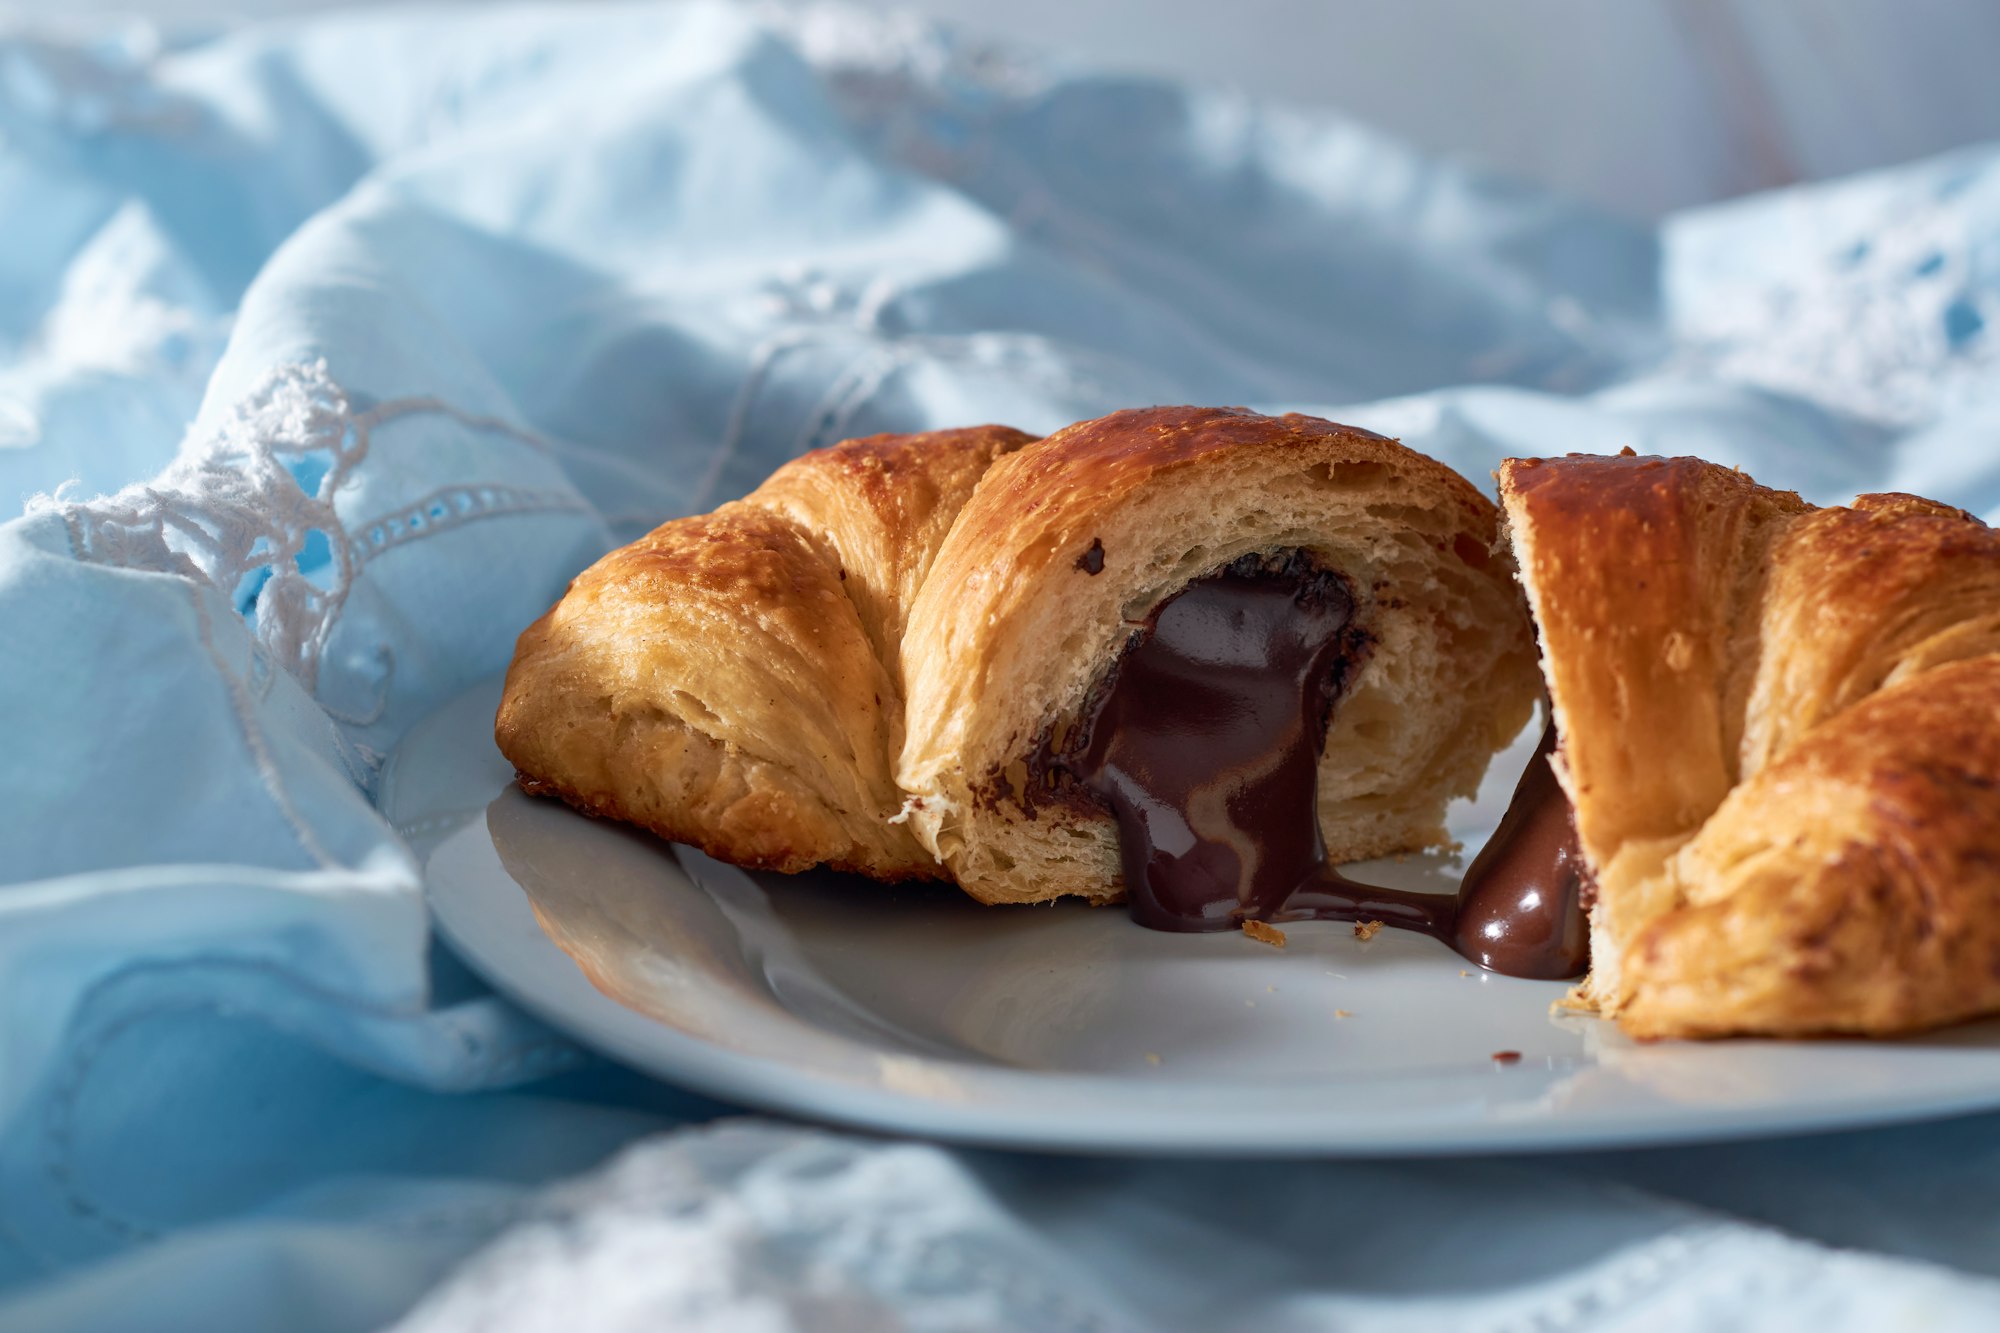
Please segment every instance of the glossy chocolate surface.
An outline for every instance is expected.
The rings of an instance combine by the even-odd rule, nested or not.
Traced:
[[[1295,552],[1274,558],[1245,557],[1166,600],[1134,636],[1060,745],[1046,739],[1029,759],[1030,794],[1075,783],[1110,808],[1118,823],[1128,903],[1135,922],[1160,930],[1197,931],[1237,928],[1243,921],[1372,920],[1433,935],[1493,971],[1532,977],[1572,976],[1583,970],[1587,940],[1578,896],[1581,880],[1567,804],[1539,754],[1489,849],[1477,859],[1458,898],[1377,888],[1349,880],[1327,865],[1317,817],[1317,771],[1331,709],[1370,647],[1369,637],[1353,624],[1354,600],[1346,580]]]
[[[1578,976],[1589,968],[1589,943],[1586,911],[1595,887],[1579,845],[1572,807],[1556,780],[1549,760],[1556,750],[1556,732],[1551,721],[1520,780],[1501,823],[1468,870],[1457,898],[1453,948],[1484,967],[1513,976],[1554,979]]]
[[[1344,580],[1295,556],[1269,564],[1252,556],[1195,583],[1162,605],[1121,656],[1057,763],[1107,804],[1118,819],[1130,908],[1139,923],[1169,931],[1230,928],[1246,918],[1273,919],[1325,857],[1312,804],[1328,711],[1367,643],[1351,626],[1354,603]]]

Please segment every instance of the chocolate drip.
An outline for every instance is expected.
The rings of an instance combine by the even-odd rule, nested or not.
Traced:
[[[1549,763],[1556,749],[1556,731],[1550,721],[1498,827],[1469,868],[1457,896],[1455,928],[1450,942],[1459,953],[1491,970],[1522,977],[1560,979],[1581,975],[1589,966],[1588,922],[1585,913],[1595,887],[1579,845],[1573,810]]]
[[[1533,762],[1500,829],[1472,868],[1458,898],[1377,888],[1349,880],[1328,865],[1316,813],[1317,771],[1331,709],[1371,642],[1353,623],[1354,600],[1346,581],[1295,551],[1278,558],[1247,557],[1191,585],[1161,605],[1132,639],[1061,745],[1046,737],[1029,758],[1028,806],[1071,781],[1109,807],[1118,822],[1129,907],[1136,922],[1159,930],[1198,931],[1234,928],[1244,921],[1373,920],[1437,937],[1487,968],[1518,976],[1565,977],[1583,970],[1587,940],[1579,898],[1583,874],[1565,802],[1544,761]]]

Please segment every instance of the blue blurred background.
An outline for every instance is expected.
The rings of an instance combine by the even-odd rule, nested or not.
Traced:
[[[2000,97],[1993,66],[2000,49],[2000,6],[1944,0],[1629,0],[1609,5],[1550,0],[1238,0],[1223,5],[1199,0],[865,0],[860,7],[945,21],[966,35],[1056,54],[1103,69],[1206,82],[1274,100],[1341,109],[1424,150],[1464,156],[1637,218],[1788,183],[1842,175],[2000,136]],[[0,9],[43,24],[86,25],[119,16],[141,16],[172,29],[344,7],[336,0],[32,0]]]

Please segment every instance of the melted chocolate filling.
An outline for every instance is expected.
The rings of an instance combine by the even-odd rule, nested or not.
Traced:
[[[1087,701],[1077,724],[1059,741],[1046,736],[1028,759],[1027,808],[1073,786],[1110,809],[1119,825],[1124,876],[1133,920],[1163,931],[1235,929],[1244,921],[1372,920],[1434,936],[1485,968],[1518,977],[1574,977],[1587,967],[1587,932],[1582,906],[1587,880],[1568,805],[1544,757],[1554,748],[1548,735],[1516,791],[1513,804],[1456,897],[1379,888],[1349,880],[1328,865],[1317,817],[1317,771],[1332,707],[1372,643],[1353,622],[1354,598],[1345,580],[1296,551],[1277,558],[1247,557],[1193,583],[1155,610]]]
[[[1590,966],[1587,909],[1595,895],[1595,884],[1580,848],[1572,806],[1557,782],[1550,761],[1558,740],[1552,720],[1520,779],[1498,827],[1470,866],[1454,903],[1452,948],[1486,968],[1509,975],[1558,980],[1581,975]]]

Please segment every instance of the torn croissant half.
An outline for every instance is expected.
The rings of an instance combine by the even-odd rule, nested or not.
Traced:
[[[2000,1010],[2000,533],[1957,509],[1907,495],[1862,495],[1851,507],[1818,509],[1729,469],[1689,458],[1573,457],[1504,463],[1499,478],[1508,531],[1538,628],[1559,746],[1555,764],[1597,885],[1591,911],[1592,970],[1577,997],[1641,1038],[1903,1032]]]
[[[1104,685],[1167,603],[1205,579],[1290,580],[1299,598],[1339,601],[1343,660],[1323,703],[1316,772],[1318,828],[1335,862],[1441,844],[1446,802],[1473,791],[1490,758],[1526,724],[1539,688],[1530,628],[1493,505],[1455,472],[1390,440],[1306,416],[1268,417],[1234,409],[1159,408],[1122,412],[1037,439],[1000,427],[854,440],[792,461],[744,500],[667,524],[595,564],[520,638],[496,724],[497,741],[529,790],[550,792],[589,812],[631,821],[740,865],[790,871],[820,864],[885,879],[949,878],[986,903],[1122,896],[1118,828],[1106,804],[1049,777],[1045,758],[1078,735]]]

